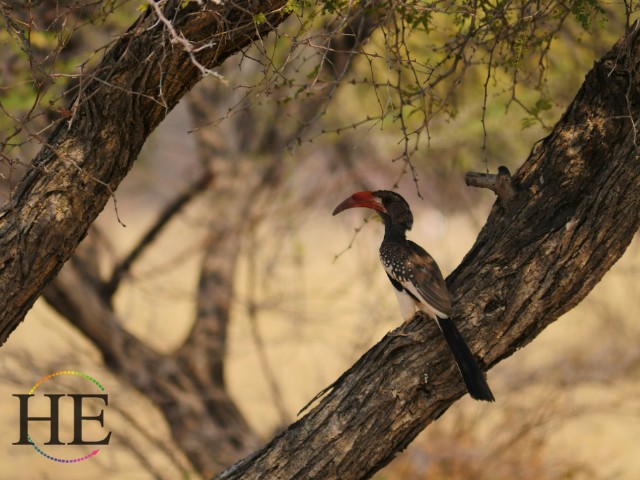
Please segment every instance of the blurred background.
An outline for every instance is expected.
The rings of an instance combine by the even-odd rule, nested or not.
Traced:
[[[140,157],[71,260],[0,351],[0,478],[203,479],[254,450],[297,418],[297,411],[402,320],[376,254],[384,227],[363,211],[332,218],[331,210],[352,192],[368,189],[396,189],[410,202],[416,218],[410,238],[425,247],[448,275],[470,249],[494,202],[493,192],[465,187],[466,171],[494,172],[503,164],[515,172],[536,142],[547,135],[578,91],[589,68],[615,43],[635,14],[635,4],[589,2],[501,4],[403,2],[359,10],[353,2],[326,2],[323,7],[291,1],[292,15],[278,31],[227,62],[197,86],[150,137]],[[639,292],[640,245],[636,241],[585,301],[547,329],[532,344],[488,372],[497,403],[489,406],[463,397],[374,478],[379,479],[640,479],[640,357]],[[147,7],[146,2],[121,1],[0,2],[5,29],[0,30],[0,121],[2,146],[0,196],[3,202],[53,127],[71,117],[70,105],[86,72],[97,66],[104,51]],[[44,376],[60,370],[77,370],[98,379],[110,397],[104,418],[112,440],[96,457],[70,466],[50,461],[17,442],[19,405],[13,394],[25,393]],[[84,456],[96,447],[47,447],[46,452],[64,458]],[[64,378],[55,384],[63,391],[86,391],[82,378]],[[34,425],[33,438],[47,438],[49,426]]]

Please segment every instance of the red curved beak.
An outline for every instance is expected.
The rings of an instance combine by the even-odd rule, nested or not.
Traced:
[[[372,192],[366,191],[362,192],[359,192],[352,195],[339,204],[333,211],[332,215],[335,215],[347,209],[359,207],[368,208],[382,212],[386,212],[386,210],[382,204],[382,202],[379,198],[374,196]]]

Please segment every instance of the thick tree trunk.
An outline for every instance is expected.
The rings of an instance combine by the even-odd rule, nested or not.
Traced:
[[[176,34],[189,40],[194,48],[204,47],[193,55],[200,67],[151,8],[115,43],[91,78],[86,81],[71,109],[73,117],[60,123],[0,212],[0,340],[0,346],[22,320],[46,285],[58,272],[131,167],[147,137],[184,95],[202,76],[202,67],[213,68],[277,26],[286,16],[282,8],[286,0],[218,2],[187,2],[171,0],[164,3],[164,16],[170,19]],[[258,13],[265,13],[265,21],[258,24],[253,20]]]
[[[551,134],[539,144],[513,178],[514,195],[510,199],[497,201],[472,250],[448,280],[459,328],[484,366],[491,366],[533,340],[550,323],[582,300],[623,253],[637,230],[640,219],[640,163],[636,125],[640,115],[640,34],[637,25],[594,66],[577,96]],[[394,458],[424,428],[443,413],[466,390],[434,322],[414,321],[412,337],[387,335],[335,383],[332,390],[318,406],[259,451],[222,473],[217,479],[357,479],[368,478]]]

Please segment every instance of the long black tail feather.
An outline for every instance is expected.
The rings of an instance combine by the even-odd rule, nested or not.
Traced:
[[[454,357],[459,370],[463,378],[471,397],[477,400],[492,401],[496,401],[482,371],[475,360],[466,343],[453,322],[450,318],[436,318],[439,327],[443,334]]]

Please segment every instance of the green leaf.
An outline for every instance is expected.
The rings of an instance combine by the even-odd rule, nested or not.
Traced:
[[[267,19],[265,13],[262,12],[257,14],[253,17],[254,22],[256,25],[260,25],[266,22]]]
[[[591,32],[592,22],[594,19],[598,20],[602,24],[606,22],[605,11],[603,7],[601,7],[597,0],[573,0],[572,5],[572,14],[586,32]]]

